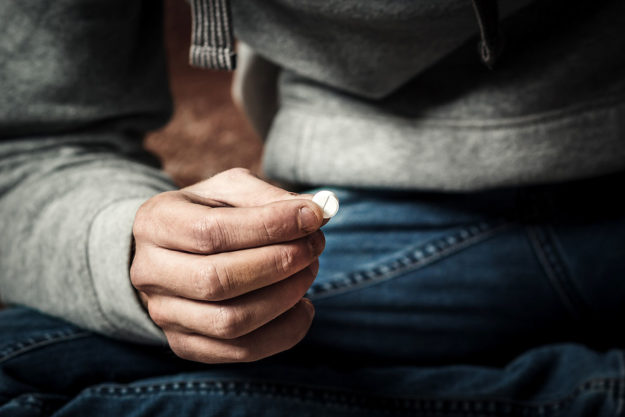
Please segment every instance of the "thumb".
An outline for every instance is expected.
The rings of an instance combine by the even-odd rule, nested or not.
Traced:
[[[301,194],[290,192],[267,182],[252,174],[248,169],[240,168],[234,168],[222,172],[208,179],[185,188],[183,190],[194,194],[204,199],[208,199],[214,201],[218,201],[223,204],[234,207],[253,207],[260,206],[279,201],[299,199],[303,199],[312,200],[312,195],[308,194]]]

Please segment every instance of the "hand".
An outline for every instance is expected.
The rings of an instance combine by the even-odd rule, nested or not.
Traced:
[[[320,228],[323,223],[323,211],[310,200],[312,196],[294,194],[268,184],[243,169],[233,169],[184,189],[160,194],[145,202],[138,211],[134,222],[135,254],[130,271],[131,279],[154,322],[163,329],[172,350],[183,359],[209,363],[254,361],[291,348],[306,335],[314,315],[314,308],[308,299],[302,298],[312,283],[318,271],[318,257],[325,247],[325,240]]]

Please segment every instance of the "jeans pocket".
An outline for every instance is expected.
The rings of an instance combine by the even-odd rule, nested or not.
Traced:
[[[88,336],[92,333],[69,324],[41,314],[26,308],[18,307],[4,310],[0,314],[1,321],[0,332],[2,339],[0,346],[0,364],[22,355],[40,348]]]
[[[488,239],[512,226],[512,223],[502,219],[487,221],[482,221],[456,228],[433,239],[413,245],[407,246],[398,251],[383,256],[371,262],[354,266],[353,271],[325,274],[321,274],[308,291],[307,296],[314,300],[356,290],[388,280],[419,269],[441,260],[473,245]]]
[[[588,307],[571,280],[570,275],[563,261],[552,232],[548,226],[529,225],[526,229],[530,241],[550,283],[573,319],[578,320],[582,320],[590,314]]]

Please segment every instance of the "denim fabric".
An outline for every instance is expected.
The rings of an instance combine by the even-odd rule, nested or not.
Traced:
[[[336,189],[342,205],[338,215],[325,227],[327,243],[318,277],[309,292],[318,312],[307,338],[292,350],[256,363],[232,365],[201,365],[181,360],[165,349],[125,343],[99,336],[26,308],[12,308],[0,313],[0,416],[83,415],[177,416],[182,415],[235,416],[391,416],[625,416],[625,375],[623,321],[625,306],[625,204],[614,195],[625,179],[624,174],[573,183],[471,194],[397,193]]]

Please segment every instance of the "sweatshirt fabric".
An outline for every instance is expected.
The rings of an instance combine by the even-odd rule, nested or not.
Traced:
[[[230,4],[235,35],[278,71],[277,98],[279,106],[267,133],[265,171],[275,178],[302,185],[343,185],[355,187],[472,191],[487,188],[566,180],[625,169],[624,133],[625,3],[618,0],[590,2],[501,1],[501,28],[505,36],[505,50],[492,72],[481,63],[477,52],[478,28],[470,2],[457,0],[404,2],[398,0],[322,2],[299,0],[231,0]],[[0,89],[4,98],[0,103],[0,293],[5,302],[30,306],[106,335],[133,341],[163,343],[164,335],[151,321],[133,292],[129,277],[131,234],[135,211],[148,197],[175,187],[141,147],[143,133],[164,124],[171,111],[162,41],[162,3],[154,0],[60,0],[53,2],[25,0],[0,2]],[[233,58],[233,54],[207,55],[200,49],[197,60]]]
[[[236,34],[256,54],[282,69],[278,81],[278,110],[269,128],[264,156],[264,171],[275,179],[296,184],[466,192],[503,187],[559,182],[625,170],[625,3],[619,0],[530,2],[513,0],[500,0],[500,27],[504,50],[492,71],[481,63],[478,52],[478,24],[469,0],[363,2],[352,0],[337,3],[290,0],[231,0]]]
[[[115,0],[61,0],[50,2],[24,0],[0,2],[0,88],[3,98],[0,103],[0,294],[5,304],[23,304],[110,336],[138,342],[163,342],[164,335],[152,322],[137,299],[129,278],[129,268],[134,217],[139,205],[157,193],[176,188],[162,172],[153,157],[142,149],[142,134],[165,123],[171,111],[162,39],[162,4],[154,0],[137,1]]]

